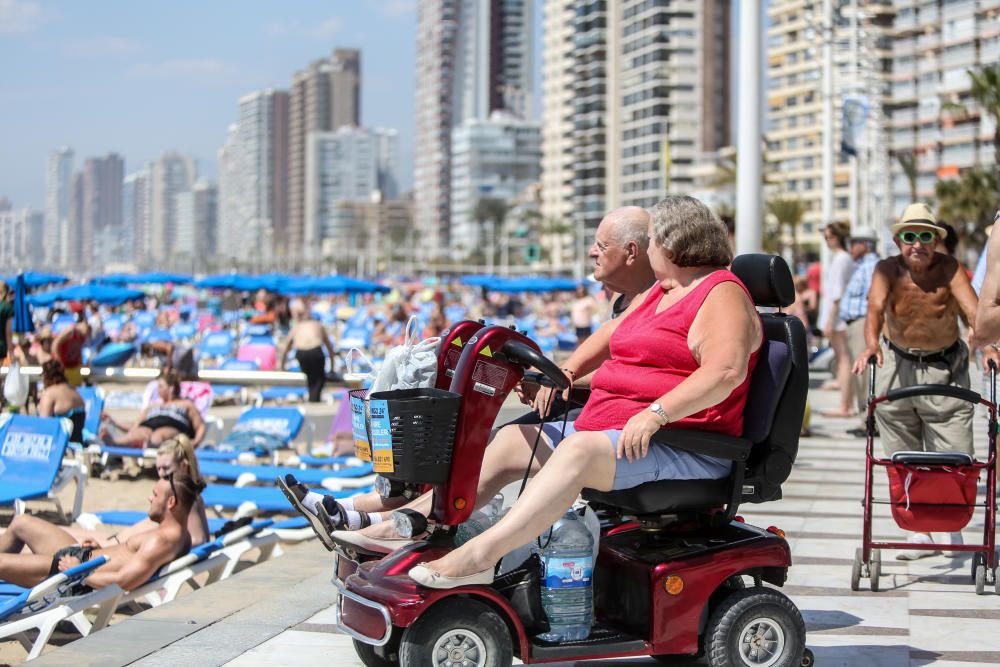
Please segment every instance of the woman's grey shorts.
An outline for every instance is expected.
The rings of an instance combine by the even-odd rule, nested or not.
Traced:
[[[652,442],[646,457],[629,461],[624,457],[616,461],[615,479],[612,489],[617,490],[631,488],[650,481],[674,479],[719,479],[727,476],[731,472],[732,464],[730,460],[680,450],[661,443]],[[563,434],[563,421],[543,423],[542,431],[548,445],[553,449],[564,439],[577,432],[573,422],[567,422]],[[622,430],[606,430],[602,432],[610,439],[612,448],[616,450]]]

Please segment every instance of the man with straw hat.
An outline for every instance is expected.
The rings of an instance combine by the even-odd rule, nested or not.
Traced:
[[[960,336],[959,319],[971,326],[975,318],[977,299],[966,274],[955,258],[934,251],[947,233],[926,204],[915,203],[908,206],[891,230],[900,255],[878,261],[872,280],[865,326],[866,347],[856,361],[854,371],[858,374],[866,374],[868,360],[874,356],[878,368],[875,394],[883,395],[893,388],[921,384],[940,384],[969,388],[969,351]],[[875,416],[887,456],[896,451],[957,451],[973,455],[972,422],[975,407],[966,401],[943,396],[920,396],[879,404]],[[931,555],[933,551],[900,552],[898,559],[906,560]],[[933,542],[929,534],[915,533],[910,541],[925,544]],[[984,350],[984,360],[1000,361],[997,351],[991,347]],[[953,544],[961,540],[959,534],[951,536]]]

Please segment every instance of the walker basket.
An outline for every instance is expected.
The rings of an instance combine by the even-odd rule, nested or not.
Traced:
[[[369,395],[372,412],[371,416],[373,459],[378,463],[380,459],[379,450],[386,434],[380,432],[375,402],[381,400],[386,402],[391,448],[391,470],[387,470],[385,465],[376,465],[376,470],[386,478],[402,482],[431,484],[447,482],[450,472],[457,420],[461,403],[461,394],[433,388],[420,388],[379,392]]]
[[[889,491],[892,515],[898,526],[904,530],[918,532],[958,532],[968,524],[974,511],[981,468],[972,465],[942,466],[894,462],[886,467],[889,480]]]
[[[355,456],[360,459],[368,462],[372,461],[370,420],[368,410],[368,389],[355,389],[348,392],[350,402],[352,422],[352,433],[354,442]]]

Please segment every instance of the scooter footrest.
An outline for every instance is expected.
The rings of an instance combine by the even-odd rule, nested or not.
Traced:
[[[532,640],[532,657],[537,658],[553,658],[568,659],[580,657],[643,652],[648,650],[648,644],[643,640],[629,634],[597,624],[593,628],[591,634],[585,639],[573,641],[557,642],[546,642],[536,638]]]

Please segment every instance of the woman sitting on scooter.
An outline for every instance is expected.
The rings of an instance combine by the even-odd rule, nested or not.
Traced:
[[[507,553],[538,536],[564,514],[585,487],[603,491],[630,488],[649,481],[671,479],[718,479],[730,474],[731,461],[672,448],[650,439],[661,429],[675,427],[740,435],[749,382],[763,339],[761,322],[747,290],[727,268],[733,258],[725,228],[708,208],[692,197],[670,196],[651,208],[649,259],[658,282],[631,304],[624,316],[606,323],[584,342],[563,367],[570,381],[600,368],[593,378],[591,397],[575,422],[567,424],[564,437],[561,422],[542,425],[542,436],[553,449],[541,448],[533,461],[531,454],[539,425],[511,425],[500,430],[486,451],[476,497],[489,502],[502,487],[520,478],[529,464],[534,478],[500,522],[438,560],[414,567],[408,574],[420,584],[439,589],[492,581],[495,564]],[[394,543],[391,523],[360,531],[372,543]],[[533,405],[544,412],[552,390],[541,390]],[[416,500],[410,507],[429,514],[430,497]],[[355,543],[358,533],[333,534]]]

